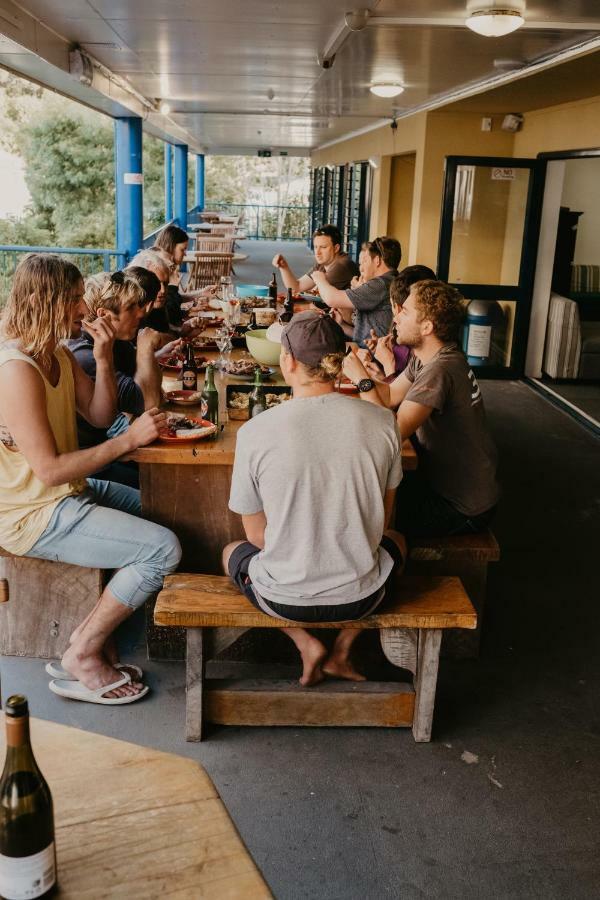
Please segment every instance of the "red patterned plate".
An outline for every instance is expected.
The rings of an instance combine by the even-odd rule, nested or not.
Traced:
[[[188,421],[192,422],[199,428],[203,428],[207,429],[203,434],[177,435],[173,428],[165,428],[159,432],[158,440],[165,443],[181,443],[200,440],[210,436],[217,430],[217,426],[207,420],[187,417]]]

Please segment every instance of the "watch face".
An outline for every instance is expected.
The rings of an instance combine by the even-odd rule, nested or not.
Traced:
[[[357,385],[359,392],[368,392],[374,388],[374,381],[369,378],[359,380],[358,385]]]

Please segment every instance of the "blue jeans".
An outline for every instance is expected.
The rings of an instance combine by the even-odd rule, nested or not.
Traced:
[[[47,528],[26,556],[83,566],[117,570],[107,586],[117,600],[131,609],[136,609],[162,588],[164,577],[176,569],[182,556],[178,539],[170,530],[141,518],[139,491],[123,485],[88,478],[88,489],[81,494],[65,498],[56,507]]]

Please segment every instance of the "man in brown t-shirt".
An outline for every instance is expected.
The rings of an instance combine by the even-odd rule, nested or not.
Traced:
[[[474,374],[456,343],[464,312],[460,293],[443,282],[429,280],[416,283],[394,318],[398,342],[411,347],[413,354],[405,371],[390,385],[372,381],[358,356],[351,354],[345,361],[344,372],[359,388],[362,397],[372,402],[398,409],[397,417],[402,439],[411,438],[417,450],[419,461],[418,471],[402,487],[397,496],[396,528],[408,535],[431,536],[481,531],[491,520],[499,495],[496,477],[496,450],[488,430],[481,393]]]
[[[316,286],[312,276],[313,271],[320,271],[326,274],[328,282],[338,289],[343,290],[350,288],[352,279],[359,274],[358,266],[347,253],[341,252],[341,236],[338,228],[333,225],[324,225],[313,232],[313,247],[315,255],[316,265],[304,275],[299,278],[295,276],[284,256],[278,253],[274,258],[273,263],[279,270],[286,288],[291,288],[295,293],[312,291]]]

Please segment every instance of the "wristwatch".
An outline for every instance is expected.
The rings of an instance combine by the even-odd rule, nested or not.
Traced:
[[[363,378],[358,382],[356,386],[359,392],[368,392],[375,388],[375,382],[370,378]]]

